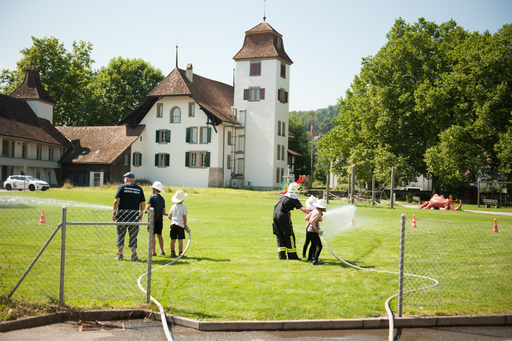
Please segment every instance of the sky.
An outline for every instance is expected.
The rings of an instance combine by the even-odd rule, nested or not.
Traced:
[[[285,50],[293,62],[290,73],[289,109],[299,111],[316,110],[337,104],[360,71],[362,58],[375,55],[387,41],[386,35],[399,17],[412,24],[422,17],[439,25],[452,19],[465,30],[496,33],[503,25],[512,23],[512,0],[368,0],[364,1],[332,0],[148,0],[94,0],[80,1],[58,0],[0,0],[0,20],[2,27],[0,38],[0,69],[16,69],[16,64],[22,57],[21,50],[32,46],[32,38],[56,37],[71,52],[73,41],[86,41],[92,43],[93,70],[106,67],[112,58],[141,58],[167,75],[176,67],[176,45],[178,45],[178,67],[185,70],[187,63],[192,63],[195,74],[232,85],[234,64],[233,58],[242,46],[246,32],[264,20],[282,35]]]

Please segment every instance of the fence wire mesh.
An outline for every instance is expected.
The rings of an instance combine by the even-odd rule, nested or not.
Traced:
[[[498,233],[493,233],[494,227],[494,221],[491,217],[488,224],[464,224],[416,219],[416,228],[413,228],[413,219],[407,217],[405,225],[404,266],[404,273],[422,275],[436,279],[440,282],[437,287],[405,294],[403,298],[404,305],[417,306],[434,306],[455,304],[462,301],[469,302],[510,302],[512,297],[512,236],[510,224],[497,225]],[[404,275],[404,291],[425,287],[433,284],[432,280]]]
[[[113,223],[111,210],[67,209],[66,217],[64,299],[65,303],[86,304],[98,304],[120,300],[124,303],[142,303],[146,295],[137,286],[137,278],[147,270],[149,235],[147,225],[140,225],[137,240],[137,253],[139,260],[131,262],[128,232],[125,241],[123,261],[117,260],[116,225],[105,225],[101,223]],[[55,209],[40,211],[32,209],[14,208],[2,208],[0,214],[0,294],[8,296],[54,231],[59,230],[15,292],[13,298],[28,300],[48,300],[57,301],[59,296],[62,228],[58,229],[58,225],[62,222],[63,211]],[[93,223],[90,225],[77,225],[73,223]],[[147,222],[147,214],[142,222]]]

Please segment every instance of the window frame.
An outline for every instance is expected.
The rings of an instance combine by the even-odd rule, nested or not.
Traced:
[[[132,155],[132,164],[134,167],[138,167],[142,166],[142,153],[138,152],[133,152]]]
[[[199,143],[202,144],[207,144],[211,142],[211,127],[203,126],[201,127],[199,127]]]
[[[181,110],[178,106],[174,106],[170,111],[170,123],[178,124],[181,123]],[[177,109],[179,113],[179,115],[176,115],[177,119],[176,121],[174,113]]]
[[[206,168],[210,167],[210,151],[206,151],[202,150],[204,151],[187,151],[185,154],[186,159],[185,160],[185,166],[189,168]]]
[[[166,153],[158,153],[156,154],[155,155],[155,167],[162,168],[164,168],[169,167],[170,163],[170,154]]]
[[[195,102],[189,102],[188,107],[188,117],[195,117]]]
[[[155,139],[156,143],[161,144],[167,144],[171,142],[171,131],[167,129],[159,129],[158,131],[157,129],[155,135],[156,133]]]
[[[187,127],[186,130],[186,143],[193,144],[197,144],[198,142],[198,134],[199,130],[197,126],[192,126],[194,127]],[[195,130],[195,140],[192,139],[192,137],[194,137],[193,131],[194,132]]]
[[[157,103],[156,117],[159,118],[163,118],[163,103]]]

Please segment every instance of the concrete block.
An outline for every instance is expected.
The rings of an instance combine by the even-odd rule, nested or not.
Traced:
[[[421,318],[408,318],[410,317],[404,318],[406,317],[396,318],[395,316],[394,323],[394,327],[397,328],[405,328],[424,327],[422,328],[435,327],[436,325],[436,318],[425,317]]]
[[[283,321],[231,321],[219,322],[209,321],[207,322],[200,322],[199,330],[204,331],[266,331],[283,330]]]
[[[363,326],[362,320],[352,320],[348,319],[346,320],[312,320],[290,321],[283,321],[283,330],[318,330],[341,329],[361,329]]]
[[[361,328],[366,329],[372,329],[389,328],[389,319],[387,318],[377,318],[375,319],[362,319],[363,327]]]
[[[166,318],[169,323],[176,325],[178,325],[199,330],[200,324],[200,322],[196,320],[191,319],[177,316],[168,314],[166,314]]]
[[[506,325],[506,315],[502,315],[490,316],[464,316],[442,317],[437,317],[437,326],[483,326]]]

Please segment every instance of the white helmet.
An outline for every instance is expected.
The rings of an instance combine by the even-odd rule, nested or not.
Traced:
[[[306,201],[305,204],[307,209],[308,208],[310,210],[314,210],[315,206],[314,205],[318,200],[315,196],[311,195]]]
[[[317,200],[319,201],[313,204],[313,205],[318,208],[325,209],[326,209],[327,205],[327,203],[326,199],[319,199],[321,200]]]
[[[291,184],[290,184],[288,188],[288,192],[293,193],[298,193],[300,189],[300,185],[295,182]]]
[[[166,193],[163,189],[163,184],[161,182],[157,181],[155,181],[152,186],[152,188],[153,188],[159,191],[159,192]]]

